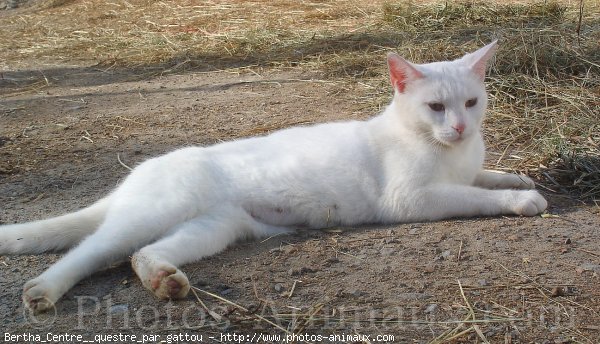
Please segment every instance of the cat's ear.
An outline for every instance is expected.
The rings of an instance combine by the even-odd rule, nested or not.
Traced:
[[[394,53],[388,53],[387,58],[388,68],[389,66],[390,80],[392,85],[399,93],[403,93],[407,84],[413,81],[424,77],[424,75],[419,71],[409,62],[404,59],[398,55]]]
[[[460,60],[468,65],[471,69],[482,81],[485,79],[486,69],[488,62],[497,50],[497,39],[495,41],[472,53],[466,55],[462,58]]]

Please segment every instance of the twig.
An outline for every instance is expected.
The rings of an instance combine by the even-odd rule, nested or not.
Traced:
[[[302,281],[300,280],[294,280],[293,284],[291,288],[290,292],[289,292],[287,297],[290,298],[291,298],[298,282],[302,283]]]
[[[469,315],[472,320],[476,320],[475,313],[470,303],[466,297],[464,290],[460,281],[461,280],[457,280],[458,285],[462,296],[465,303],[469,309]],[[472,327],[484,343],[489,343],[487,339],[477,324],[473,324]]]
[[[300,326],[293,329],[293,331],[297,333],[301,333],[306,328],[310,321],[311,321],[315,320],[314,315],[318,313],[325,305],[326,304],[320,303],[313,307],[313,309],[304,320],[304,323]]]
[[[472,307],[466,297],[461,283],[460,280],[457,280],[458,285],[460,290],[461,295],[466,304],[469,309],[471,316],[472,314],[472,319],[475,320],[474,311]]]
[[[582,0],[580,0],[579,9],[579,14],[578,23],[576,29],[578,45],[581,45],[581,27],[583,14],[584,6],[584,1]]]
[[[526,275],[509,269],[502,264],[498,263],[503,269],[510,273],[520,277],[531,282],[542,295],[547,299],[551,300],[552,302],[561,304],[555,300],[547,295],[545,295],[553,293],[548,289],[537,282],[532,278]],[[599,313],[595,310],[563,296],[559,296],[558,298],[563,300],[569,303],[597,314]]]
[[[199,297],[196,291],[192,288],[191,290],[194,295],[199,303],[207,312],[212,318],[218,322],[220,322],[222,318],[220,315],[213,311],[208,308],[205,304]]]
[[[595,253],[591,251],[581,248],[575,248],[573,249],[578,250],[592,255],[596,257],[600,257],[600,254]]]
[[[364,259],[357,256],[341,251],[334,249],[335,252],[341,254],[352,257],[353,258],[361,260]]]
[[[450,337],[444,339],[448,342],[452,341],[452,340],[460,337],[472,331],[474,327],[470,327]],[[435,340],[430,343],[437,343]],[[444,337],[440,338],[441,339]],[[436,339],[437,341],[437,338]]]
[[[379,319],[375,318],[363,319],[354,319],[357,323],[395,324],[418,325],[448,325],[459,324],[458,329],[466,324],[483,324],[502,323],[521,322],[526,320],[525,318],[507,317],[508,318],[501,317],[499,318],[494,318],[471,320],[466,319],[462,320],[432,321],[407,320],[391,319]],[[335,321],[342,322],[347,321],[347,318],[323,317],[317,317],[311,316],[314,312],[309,313],[297,314],[279,314],[277,315],[283,318],[291,318],[300,316],[309,317],[314,321]],[[443,338],[445,336],[443,335],[437,337],[438,340]]]
[[[282,235],[289,234],[288,232],[281,232],[277,233],[268,237],[265,239],[259,242],[262,243],[263,243],[275,237]]]
[[[200,291],[201,292],[228,304],[237,308],[249,314],[251,314],[260,320],[265,322],[270,325],[288,334],[292,334],[288,330],[258,314],[253,314],[246,308],[231,301],[220,296],[201,289],[196,287],[192,286],[192,290]]]
[[[121,161],[119,153],[117,153],[117,159],[120,164],[121,165],[130,171],[134,170],[133,169]]]

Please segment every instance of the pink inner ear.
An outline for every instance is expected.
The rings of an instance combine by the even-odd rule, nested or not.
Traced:
[[[407,61],[403,59],[399,56],[395,54],[388,54],[388,63],[390,74],[390,80],[392,85],[398,92],[402,93],[405,91],[406,85],[412,81],[416,80],[423,77],[423,74],[419,71]]]
[[[484,80],[485,78],[486,72],[486,68],[487,64],[486,61],[479,61],[474,65],[472,67],[472,71],[477,75],[478,75],[481,80]]]
[[[401,93],[403,93],[405,89],[406,85],[407,77],[402,71],[397,71],[394,73],[390,73],[390,77],[392,86]]]

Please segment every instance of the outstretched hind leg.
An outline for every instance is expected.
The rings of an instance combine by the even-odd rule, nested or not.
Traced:
[[[190,289],[190,284],[185,274],[176,267],[223,251],[229,245],[239,239],[248,236],[261,236],[269,234],[285,232],[287,230],[280,228],[258,223],[244,212],[239,211],[233,214],[224,212],[210,217],[202,217],[194,219],[178,226],[174,229],[172,234],[154,243],[144,247],[132,257],[132,265],[143,285],[161,299],[179,299],[185,297]]]
[[[118,238],[111,238],[97,234],[93,234],[87,238],[79,245],[68,253],[56,263],[49,268],[37,277],[29,281],[24,285],[23,296],[23,300],[25,307],[31,310],[35,313],[47,310],[52,307],[56,301],[79,281],[88,275],[102,267],[106,266],[118,259],[123,258],[122,253],[128,250],[133,251],[133,247],[126,247],[120,243]]]
[[[164,220],[165,214],[157,209],[149,208],[141,208],[137,205],[117,209],[108,213],[105,221],[94,234],[89,236],[57,262],[39,276],[27,282],[24,287],[23,300],[25,306],[35,312],[39,312],[51,308],[58,299],[78,282],[92,273],[130,255],[140,247],[153,241],[162,236],[166,230],[176,224]]]
[[[78,211],[49,219],[18,224],[13,224],[0,226],[0,255],[9,254],[41,253],[51,250],[59,250],[72,247],[96,230],[104,220],[108,208],[110,204],[110,197],[106,197],[90,206]]]

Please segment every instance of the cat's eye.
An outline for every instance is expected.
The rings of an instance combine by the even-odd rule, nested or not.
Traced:
[[[440,112],[445,110],[445,106],[441,103],[428,103],[429,106],[433,111]]]
[[[474,98],[467,100],[465,104],[466,107],[469,108],[475,106],[477,103],[477,98]]]

